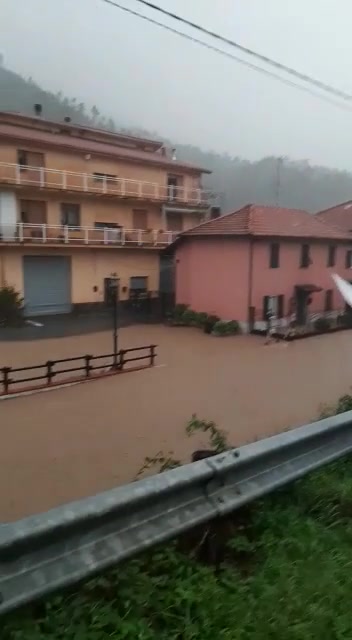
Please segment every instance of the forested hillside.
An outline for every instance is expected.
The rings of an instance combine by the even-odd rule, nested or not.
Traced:
[[[315,211],[352,198],[352,174],[325,167],[313,166],[306,161],[294,162],[287,158],[281,165],[280,176],[280,187],[278,192],[278,159],[273,157],[264,158],[253,163],[241,158],[206,150],[206,139],[203,149],[190,145],[179,144],[175,141],[164,140],[171,146],[176,147],[178,158],[212,169],[213,174],[205,179],[206,185],[223,194],[222,201],[223,212],[232,210],[250,202],[273,204],[278,200],[280,205],[300,208]],[[29,114],[33,112],[33,103],[42,103],[45,117],[55,120],[61,120],[66,116],[70,116],[73,122],[111,129],[127,131],[116,115],[115,121],[103,117],[104,105],[88,107],[74,97],[70,98],[59,92],[55,94],[40,87],[30,78],[24,78],[0,65],[0,110],[12,110]],[[136,122],[136,128],[127,132],[136,134],[153,135],[139,128]]]

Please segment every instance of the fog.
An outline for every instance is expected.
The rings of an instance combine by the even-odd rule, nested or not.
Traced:
[[[26,76],[30,76],[45,89],[59,91],[92,105],[96,104],[103,115],[113,117],[119,126],[144,128],[183,143],[188,143],[253,160],[270,155],[283,155],[295,159],[305,158],[318,164],[352,170],[351,137],[352,114],[242,66],[235,62],[98,0],[0,0],[0,46],[6,66]],[[352,7],[350,0],[155,0],[162,6],[274,59],[352,94],[352,77],[350,72]],[[135,0],[119,0],[121,4],[241,56],[245,56],[143,6]]]

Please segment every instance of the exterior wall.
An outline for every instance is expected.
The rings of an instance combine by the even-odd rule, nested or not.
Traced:
[[[162,186],[167,186],[167,174],[179,175],[182,180],[182,186],[188,189],[198,188],[200,175],[194,175],[194,172],[188,175],[184,171],[180,172],[176,167],[174,172],[172,167],[168,168],[153,166],[146,164],[134,162],[129,162],[121,160],[112,160],[93,154],[87,154],[83,151],[76,151],[45,150],[39,146],[17,143],[11,145],[0,142],[0,162],[11,163],[17,163],[17,149],[22,149],[34,152],[44,153],[44,164],[47,169],[54,169],[82,173],[92,174],[96,172],[115,175],[119,178],[124,178],[132,180],[139,180],[156,183]]]
[[[113,274],[119,278],[120,284],[120,300],[126,300],[129,295],[129,279],[133,276],[148,276],[148,291],[157,292],[159,288],[159,256],[156,252],[141,251],[76,249],[76,250],[63,249],[37,250],[12,248],[0,249],[0,286],[7,284],[13,286],[23,295],[24,285],[22,255],[62,255],[71,257],[71,271],[72,279],[71,286],[72,304],[93,303],[102,303],[104,299],[104,278],[109,277]],[[96,286],[98,291],[93,291]],[[126,291],[121,290],[126,286]]]
[[[196,226],[197,226],[206,220],[206,215],[188,213],[187,213],[183,215],[183,231],[186,231]]]
[[[95,222],[108,222],[120,224],[127,229],[133,229],[133,209],[145,209],[148,213],[148,228],[155,229],[163,229],[163,222],[160,206],[141,202],[133,203],[129,201],[111,200],[100,198],[81,198],[74,194],[69,196],[63,193],[59,199],[57,196],[46,197],[47,207],[47,224],[52,225],[61,225],[61,203],[66,202],[80,204],[81,216],[81,226],[94,227]],[[30,191],[21,191],[18,196],[17,215],[20,222],[20,200],[44,200],[38,192]]]
[[[260,320],[263,307],[263,299],[264,295],[273,296],[284,295],[284,315],[289,314],[289,302],[293,295],[295,285],[312,284],[322,288],[321,292],[312,293],[312,302],[309,306],[309,313],[324,311],[325,297],[325,290],[333,289],[333,308],[337,310],[344,308],[344,303],[331,278],[331,273],[337,273],[346,280],[352,279],[352,270],[345,268],[345,258],[348,245],[336,244],[336,262],[334,267],[327,267],[328,251],[329,243],[315,242],[310,243],[310,253],[312,264],[306,268],[300,268],[300,256],[301,242],[287,241],[280,241],[280,268],[273,269],[269,267],[270,249],[270,241],[255,241],[253,248],[253,281],[251,303],[257,310],[256,317]]]
[[[248,240],[218,239],[187,240],[176,249],[176,303],[188,304],[195,311],[213,313],[227,320],[235,319],[243,323],[247,323],[248,315],[249,244]]]
[[[237,319],[245,329],[248,325],[249,307],[255,307],[256,327],[260,328],[263,321],[263,296],[284,296],[283,316],[288,316],[290,299],[294,296],[296,285],[312,284],[321,287],[322,291],[311,294],[312,302],[309,306],[309,313],[319,313],[325,310],[325,290],[333,290],[332,306],[334,311],[344,310],[345,303],[337,290],[331,277],[331,273],[336,273],[347,280],[352,281],[352,269],[345,268],[346,251],[352,248],[352,243],[336,244],[336,259],[334,267],[327,267],[329,242],[310,242],[310,256],[313,263],[307,268],[300,268],[301,241],[280,241],[280,267],[275,269],[269,268],[270,250],[270,240],[256,240],[252,246],[252,281],[250,277],[250,268],[251,246],[249,241],[242,239],[199,238],[190,238],[178,246],[175,253],[176,269],[176,302],[187,304],[196,311],[203,311],[218,315],[223,319]]]
[[[0,162],[9,163],[14,164],[12,163],[17,163],[17,147],[14,145],[6,144],[2,141],[0,144]]]

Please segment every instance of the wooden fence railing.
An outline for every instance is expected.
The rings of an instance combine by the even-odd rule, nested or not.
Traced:
[[[22,367],[0,367],[0,395],[5,395],[29,389],[47,387],[64,383],[74,379],[78,381],[94,377],[94,372],[107,373],[118,373],[131,369],[128,363],[139,363],[133,370],[137,368],[151,367],[155,364],[156,352],[156,345],[145,346],[119,350],[117,354],[112,353],[94,356],[89,354],[85,355],[47,361],[41,364]],[[73,363],[73,366],[61,367],[68,363]],[[133,355],[141,352],[141,355]]]

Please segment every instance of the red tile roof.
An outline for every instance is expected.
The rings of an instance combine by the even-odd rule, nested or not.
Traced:
[[[331,226],[343,231],[352,233],[352,200],[336,205],[335,206],[317,213],[316,215],[319,220],[325,222]]]
[[[199,236],[244,236],[267,237],[279,236],[289,238],[306,238],[340,240],[349,239],[350,235],[329,226],[324,222],[320,222],[317,217],[302,210],[291,209],[250,204],[235,212],[224,215],[216,219],[206,222],[183,233],[180,237]]]

